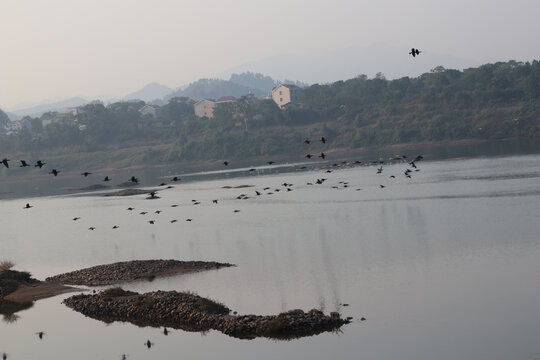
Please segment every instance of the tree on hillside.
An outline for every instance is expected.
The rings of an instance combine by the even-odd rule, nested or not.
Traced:
[[[10,122],[10,120],[6,113],[0,109],[0,127],[3,128],[9,124]]]

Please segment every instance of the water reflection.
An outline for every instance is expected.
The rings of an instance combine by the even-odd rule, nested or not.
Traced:
[[[34,304],[33,302],[23,303],[14,302],[6,300],[0,300],[0,314],[3,315],[3,321],[9,324],[14,323],[20,319],[20,316],[15,313],[31,308]]]

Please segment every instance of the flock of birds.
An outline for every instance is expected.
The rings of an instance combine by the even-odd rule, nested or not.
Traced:
[[[406,155],[397,155],[389,160],[405,163],[409,165],[404,171],[403,175],[407,178],[412,178],[413,171],[419,171],[417,163],[423,159],[423,155],[417,155],[414,159],[410,160]],[[266,192],[267,196],[282,190],[288,192],[292,191],[293,184],[284,182],[282,189],[278,188],[265,187],[261,190]],[[383,174],[385,161],[380,159],[367,164],[377,166],[376,170],[376,174]],[[357,160],[353,162],[342,161],[341,163],[333,163],[331,167],[363,165],[361,161]],[[322,185],[327,179],[318,177],[315,181],[306,183],[306,185]],[[147,199],[158,199],[156,190],[148,191]],[[331,187],[337,189],[340,185],[344,188],[349,188],[349,183],[341,180],[338,184]],[[47,164],[41,160],[37,160],[33,166],[40,169]],[[21,168],[32,167],[25,159],[19,160]],[[0,161],[6,168],[10,168],[10,159],[4,158]],[[128,183],[137,184],[139,183],[138,177],[132,176],[128,179]],[[415,57],[422,52],[418,49],[412,48],[409,54]],[[235,198],[239,200],[245,200],[251,198],[246,194],[240,194]],[[56,177],[62,172],[54,168],[48,173]],[[46,333],[43,330],[35,333],[41,341]],[[143,343],[150,350],[155,344],[148,340]],[[80,174],[85,178],[93,174],[89,171],[85,171]],[[327,159],[327,154],[322,152],[317,156],[323,160]],[[304,158],[310,159],[315,158],[315,154],[307,153]],[[22,209],[29,209],[35,207],[28,202]],[[254,196],[262,196],[263,192],[255,189]],[[327,140],[324,136],[317,140],[326,145]],[[310,145],[313,141],[309,139],[304,139],[303,144]],[[177,182],[183,180],[176,176],[171,179],[172,182]],[[127,360],[128,355],[123,353],[120,357],[121,360]],[[169,330],[165,327],[162,331],[164,335],[169,335]],[[102,181],[107,182],[112,180],[109,176],[105,176]],[[192,200],[192,205],[197,205],[201,203],[199,200]],[[2,355],[2,360],[7,360],[8,356],[5,352]],[[230,161],[223,161],[223,165],[227,166],[230,165]],[[134,207],[128,207],[126,211],[135,211]],[[155,220],[147,220],[150,225],[155,224]],[[268,161],[267,165],[274,165],[275,161]],[[96,226],[90,226],[88,230],[94,231]],[[218,199],[213,199],[212,204],[218,204]],[[145,215],[149,213],[146,211],[142,211],[138,214]],[[82,219],[78,216],[71,219],[75,221]],[[387,186],[380,183],[379,188],[383,189]],[[154,213],[159,215],[163,210],[156,210]],[[255,172],[256,168],[250,168],[248,172]],[[176,223],[178,219],[172,219],[169,223]],[[308,169],[306,165],[299,168],[303,170]],[[113,225],[112,229],[118,229],[119,225]],[[326,173],[331,173],[333,170],[327,168]],[[186,221],[191,222],[193,218],[187,218]],[[235,209],[234,213],[240,212],[240,209]],[[162,183],[158,186],[165,186],[168,184]],[[175,207],[179,206],[177,203],[170,206]],[[395,178],[395,175],[390,175],[389,178]],[[362,190],[360,187],[355,190]],[[167,188],[171,188],[170,184]]]

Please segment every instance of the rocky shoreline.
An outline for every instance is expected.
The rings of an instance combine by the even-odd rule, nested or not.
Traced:
[[[341,326],[350,322],[350,318],[341,319],[338,313],[332,313],[330,317],[315,309],[305,312],[301,310],[293,310],[277,315],[230,315],[230,310],[224,305],[191,293],[171,291],[159,291],[140,294],[116,288],[112,288],[101,292],[95,295],[76,295],[68,298],[62,302],[69,307],[89,317],[110,323],[116,321],[130,322],[139,326],[167,327],[189,331],[207,331],[211,329],[216,330],[233,337],[243,339],[253,339],[259,337],[264,337],[276,339],[292,339],[306,336],[310,336],[329,331],[337,331]]]
[[[152,280],[156,277],[185,273],[202,271],[234,266],[233,264],[215,262],[195,261],[163,260],[134,260],[128,261],[96,266],[62,274],[46,278],[45,282],[50,282],[73,285],[98,286],[103,286],[144,279]]]

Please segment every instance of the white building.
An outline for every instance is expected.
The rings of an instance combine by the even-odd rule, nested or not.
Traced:
[[[275,103],[281,108],[283,108],[290,103],[294,103],[298,102],[299,97],[302,90],[301,88],[295,85],[291,84],[282,84],[272,89],[272,98]]]

